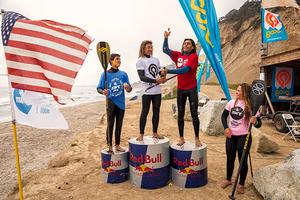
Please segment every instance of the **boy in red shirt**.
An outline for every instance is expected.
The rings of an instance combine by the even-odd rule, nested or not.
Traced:
[[[164,32],[164,37],[163,52],[170,56],[170,58],[174,61],[176,65],[176,69],[165,69],[161,71],[162,75],[167,73],[172,74],[178,74],[177,78],[178,82],[177,89],[177,96],[178,118],[178,124],[180,139],[177,145],[181,146],[185,143],[184,136],[184,119],[185,107],[187,98],[189,99],[191,115],[192,115],[194,131],[195,135],[195,145],[200,148],[201,144],[199,137],[199,128],[200,124],[198,116],[198,100],[197,87],[196,72],[198,65],[198,57],[196,51],[196,47],[195,42],[191,39],[185,39],[182,45],[181,52],[170,50],[168,44],[168,38],[171,33],[169,29]]]

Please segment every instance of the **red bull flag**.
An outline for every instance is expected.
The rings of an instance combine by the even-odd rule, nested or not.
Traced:
[[[262,0],[261,7],[264,8],[282,7],[292,7],[300,9],[299,5],[297,4],[296,0]]]
[[[212,0],[198,0],[200,1],[192,0],[179,0],[184,12],[192,27],[196,36],[202,47],[208,59],[223,90],[227,99],[232,100],[230,95],[226,76],[223,65],[220,39],[220,35],[219,31],[218,22],[213,2]]]
[[[287,33],[283,24],[280,19],[280,16],[277,14],[275,14],[266,10],[262,8],[261,11],[262,12],[261,16],[263,17],[262,24],[262,42],[265,43],[275,42],[285,40],[289,39],[288,38]]]
[[[39,21],[30,20],[20,14],[13,12],[5,12],[3,17],[1,26],[2,38],[6,60],[9,79],[13,88],[51,94],[57,102],[60,97],[69,97],[75,78],[85,59],[89,49],[89,45],[92,41],[91,37],[83,30],[77,27],[70,25],[48,20],[37,20]]]

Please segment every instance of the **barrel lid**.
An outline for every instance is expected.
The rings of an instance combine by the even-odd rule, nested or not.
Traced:
[[[137,137],[133,138],[128,141],[130,144],[139,145],[154,145],[168,143],[169,141],[170,140],[166,137],[163,138],[165,139],[158,139],[154,138],[151,136],[144,136],[143,139],[143,141],[137,141]]]
[[[119,154],[117,155],[123,154],[127,154],[128,152],[128,148],[124,148],[125,150],[125,152],[116,151],[115,147],[113,147],[113,151],[114,153],[112,154]],[[104,154],[111,155],[111,153],[108,153],[108,148],[103,149],[101,150],[101,154]]]
[[[172,144],[171,147],[173,149],[183,151],[190,151],[201,150],[207,148],[207,145],[206,144],[202,142],[202,146],[200,147],[195,147],[195,143],[190,141],[186,141],[184,145],[180,146],[177,145],[178,142]]]

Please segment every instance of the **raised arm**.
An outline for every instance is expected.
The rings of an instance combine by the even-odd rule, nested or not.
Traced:
[[[163,52],[165,53],[171,57],[172,53],[172,51],[169,47],[168,42],[168,38],[171,33],[170,28],[168,28],[168,30],[164,32],[164,39],[163,48]]]

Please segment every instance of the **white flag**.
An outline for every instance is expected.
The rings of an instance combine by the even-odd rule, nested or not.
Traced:
[[[30,126],[41,129],[68,129],[68,124],[64,117],[60,112],[57,107],[50,102],[50,99],[46,98],[45,94],[40,93],[22,90],[16,89],[12,89],[12,103],[14,110],[16,121],[18,123]]]
[[[294,7],[300,9],[300,8],[296,1],[294,0],[262,0],[261,7],[264,8],[281,7]]]

